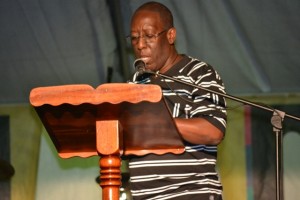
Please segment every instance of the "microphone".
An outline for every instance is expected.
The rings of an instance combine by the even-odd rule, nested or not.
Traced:
[[[146,69],[145,70],[146,64],[142,59],[137,59],[133,62],[135,63],[133,64],[135,68],[136,72],[140,73],[138,74],[142,74],[144,73]]]

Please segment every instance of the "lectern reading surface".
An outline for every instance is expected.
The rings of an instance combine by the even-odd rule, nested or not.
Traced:
[[[181,154],[184,150],[184,146],[173,119],[164,101],[160,87],[155,85],[141,85],[124,83],[102,84],[95,89],[88,85],[70,85],[46,87],[41,87],[33,89],[30,94],[30,102],[35,108],[51,139],[57,150],[60,157],[67,158],[75,156],[86,157],[100,155],[100,175],[103,199],[119,199],[120,175],[120,155],[144,155],[150,153],[161,154],[168,153]]]

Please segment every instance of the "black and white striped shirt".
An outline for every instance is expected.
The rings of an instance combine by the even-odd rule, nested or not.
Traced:
[[[217,146],[210,146],[202,144],[191,144],[185,141],[185,153],[178,155],[170,154],[158,155],[150,154],[139,157],[130,157],[129,164],[131,192],[134,199],[149,199],[153,200],[174,199],[181,199],[214,200],[221,199],[222,190],[222,186],[215,168],[217,156]],[[140,84],[156,84],[161,86],[165,100],[174,118],[195,118],[199,117],[204,118],[218,128],[225,134],[226,124],[226,104],[224,98],[218,95],[207,92],[203,90],[167,79],[146,75],[138,76],[135,73],[132,82]],[[183,59],[166,72],[165,75],[215,91],[225,93],[225,89],[222,80],[216,71],[209,65],[194,58],[184,55]]]

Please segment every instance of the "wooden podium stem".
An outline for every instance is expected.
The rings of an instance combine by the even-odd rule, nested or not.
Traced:
[[[102,189],[102,200],[119,200],[119,196],[120,196],[119,192],[121,184],[121,169],[120,171],[121,163],[121,157],[122,141],[122,128],[118,120],[100,120],[102,119],[96,121],[96,133],[97,149],[100,156],[99,164],[100,168],[100,185]]]
[[[100,181],[101,179],[100,185],[102,189],[102,194],[103,200],[119,200],[119,192],[121,184],[121,169],[120,171],[121,164],[121,160],[119,155],[110,155],[106,156],[102,156],[99,161],[100,169]]]

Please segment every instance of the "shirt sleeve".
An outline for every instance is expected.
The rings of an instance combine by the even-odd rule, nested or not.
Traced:
[[[218,128],[225,134],[227,117],[226,107],[226,103],[225,98],[221,95],[211,92],[203,90],[208,89],[212,91],[216,91],[218,93],[225,94],[225,89],[224,84],[216,70],[213,69],[213,67],[203,62],[202,65],[196,65],[188,72],[193,79],[195,84],[204,89],[195,88],[191,91],[193,104],[190,104],[190,118],[200,117],[204,118]]]

